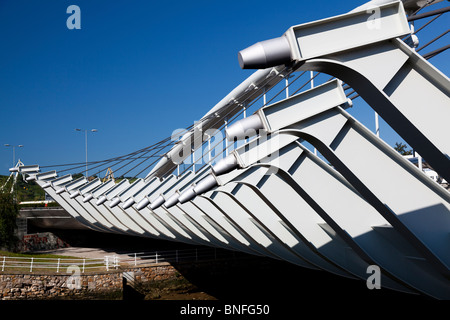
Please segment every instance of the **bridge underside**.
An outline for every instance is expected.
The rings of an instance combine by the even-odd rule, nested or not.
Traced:
[[[31,229],[38,228],[45,230],[48,229],[57,229],[80,230],[90,230],[89,227],[79,222],[70,215],[67,211],[62,208],[54,208],[50,209],[38,208],[24,208],[20,210],[18,218],[26,221],[27,227]]]

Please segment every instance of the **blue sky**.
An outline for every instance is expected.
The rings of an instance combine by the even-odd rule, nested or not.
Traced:
[[[256,42],[279,36],[290,26],[348,12],[365,1],[341,1],[322,0],[314,1],[255,1],[251,0],[203,1],[157,1],[43,0],[39,1],[1,0],[0,5],[0,174],[8,174],[8,168],[12,166],[12,150],[3,144],[25,145],[15,153],[24,163],[46,165],[85,161],[84,135],[74,128],[95,129],[99,131],[89,135],[89,160],[100,160],[128,153],[143,148],[171,135],[173,129],[190,126],[254,71],[239,69],[237,52]],[[450,16],[446,15],[419,33],[419,39],[424,43],[447,29]],[[373,112],[358,98],[352,111],[359,120],[373,130]],[[81,10],[81,30],[69,30],[66,25],[68,5],[77,4]],[[448,76],[449,69],[447,52],[429,60]],[[381,122],[381,136],[391,145],[400,140]],[[448,35],[423,51],[428,52],[448,43]],[[449,5],[446,1],[432,8]],[[419,28],[425,21],[415,23]]]

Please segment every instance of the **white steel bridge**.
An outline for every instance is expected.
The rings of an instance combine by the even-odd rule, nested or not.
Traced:
[[[144,177],[105,181],[97,177],[75,178],[65,170],[46,171],[38,165],[16,167],[10,170],[22,172],[29,180],[34,180],[72,216],[93,230],[176,241],[234,250],[284,260],[305,268],[322,270],[349,278],[367,280],[369,266],[377,266],[381,273],[381,285],[385,288],[442,299],[450,299],[450,192],[432,180],[349,113],[349,108],[358,108],[358,96],[362,97],[437,173],[443,181],[450,181],[450,138],[443,128],[448,128],[450,116],[450,82],[447,76],[430,63],[429,59],[446,50],[448,45],[424,55],[418,45],[418,30],[412,27],[413,21],[425,18],[434,20],[448,12],[448,8],[436,10],[425,1],[381,1],[370,2],[341,15],[311,22],[301,21],[278,38],[262,41],[238,53],[241,68],[259,69],[233,90],[197,122],[177,135],[125,156],[90,163],[90,171],[142,166],[150,172]],[[429,9],[426,13],[418,13],[425,7]]]

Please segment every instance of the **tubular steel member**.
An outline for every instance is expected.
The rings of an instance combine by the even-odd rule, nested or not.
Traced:
[[[135,191],[134,189],[138,189],[142,188],[145,183],[143,179],[138,178],[126,188],[114,197],[109,204],[110,208],[116,207],[119,203],[123,202],[129,198]]]
[[[322,72],[336,76],[354,88],[380,116],[416,150],[420,153],[443,178],[450,182],[450,142],[441,132],[450,116],[450,82],[448,78],[398,38],[410,34],[408,22],[401,2],[393,2],[371,8],[379,13],[374,17],[371,10],[358,11],[292,27],[283,35],[289,43],[290,53],[285,52],[285,58],[298,63],[298,70],[309,70]],[[261,58],[255,55],[255,50],[251,47],[239,52],[239,61],[242,68],[256,68],[256,61]],[[277,55],[276,59],[270,61],[270,56],[266,56],[267,62],[259,66],[263,68],[276,65],[281,58]],[[423,110],[423,105],[427,105],[427,111]],[[266,42],[257,45],[265,47]]]
[[[303,101],[303,107],[306,107],[306,103],[309,103],[313,105],[319,102],[328,107],[338,106],[343,103],[348,103],[338,82],[338,81],[333,81],[325,85],[316,88],[310,91],[293,98],[298,102]],[[247,197],[240,198],[243,206],[249,214],[258,216],[264,205],[258,202],[258,197],[251,197],[250,194],[246,194]],[[213,172],[217,173],[218,172],[224,173],[225,172],[229,172],[238,165],[238,161],[234,155],[230,155],[229,157],[218,163],[213,168]],[[199,194],[221,184],[212,174],[198,182],[194,188],[196,194]],[[244,133],[249,129],[255,129],[247,125],[240,125],[239,122],[234,125],[240,129],[236,130],[230,127],[230,131],[234,133],[239,132],[240,136],[243,137],[248,134]],[[361,267],[361,262],[357,256],[355,261],[350,269],[355,271],[356,266],[359,277],[365,276],[365,272],[366,268]],[[219,202],[215,197],[213,202],[217,203],[226,213],[228,211],[229,205]],[[289,234],[281,231],[278,235],[278,242],[279,244],[281,239],[289,238]],[[272,227],[277,226],[266,222],[265,227],[269,233],[273,232]],[[260,151],[259,154],[262,158],[275,151],[267,149],[265,153]],[[236,161],[230,161],[231,167],[228,167],[223,163],[232,158]],[[332,250],[327,254],[332,256],[341,251],[339,250]],[[290,144],[293,140],[291,139],[284,140],[282,145]],[[308,236],[317,236],[324,232],[319,228],[319,232]],[[257,181],[248,182],[248,185],[258,185]],[[242,147],[236,150],[244,149],[249,153],[248,146]],[[273,144],[274,147],[280,147],[280,144]],[[255,205],[259,208],[259,212],[256,211]],[[234,135],[227,133],[229,138]],[[259,142],[257,146],[263,146]],[[220,188],[214,191],[216,194]],[[279,187],[280,191],[284,188]],[[398,286],[392,285],[398,289]],[[243,122],[247,119],[239,121]],[[267,215],[264,219],[268,219]],[[253,207],[253,210],[248,209]],[[251,145],[253,141],[248,144]],[[294,159],[290,161],[295,161],[295,157]],[[307,230],[314,230],[310,228]],[[293,105],[292,101],[289,102]],[[323,105],[322,108],[326,109]],[[296,140],[297,136],[293,139]],[[295,109],[299,111],[299,108]],[[253,151],[253,148],[249,149]],[[252,201],[248,200],[252,198]],[[407,289],[403,288],[401,289],[405,290]],[[338,254],[338,256],[343,256]],[[328,266],[329,271],[330,266]],[[235,200],[239,203],[239,201]]]
[[[149,219],[156,220],[160,226],[164,226],[164,228],[170,231],[173,236],[175,241],[179,241],[191,244],[198,244],[198,242],[194,241],[192,236],[171,219],[164,213],[160,214],[155,213],[149,205],[147,204],[154,203],[155,198],[158,198],[160,192],[173,185],[178,180],[176,176],[171,175],[161,181],[155,177],[155,185],[150,189],[144,189],[137,194],[133,196],[136,203],[131,208]]]
[[[448,213],[450,205],[448,192],[424,175],[420,171],[353,118],[340,107],[336,107],[325,112],[317,106],[317,115],[312,114],[294,124],[283,123],[279,118],[291,114],[282,108],[283,101],[273,106],[279,112],[273,113],[270,106],[259,110],[259,114],[264,116],[269,132],[280,129],[279,134],[293,135],[307,140],[315,146],[330,162],[387,221],[410,242],[444,275],[448,273],[449,249],[444,239],[448,233],[449,217]],[[356,154],[351,151],[356,149],[360,151]],[[278,125],[287,125],[282,129]],[[433,215],[433,220],[427,219]],[[368,165],[372,170],[367,170]]]
[[[115,186],[115,182],[113,180],[109,180],[101,184],[92,190],[85,193],[82,202],[87,210],[91,210],[94,212],[98,212],[99,214],[116,228],[127,234],[135,234],[133,229],[134,225],[130,226],[127,225],[128,220],[120,220],[119,222],[119,217],[115,217],[107,208],[101,205],[96,205],[100,198],[104,196],[104,193],[111,189]],[[140,235],[141,233],[139,232],[135,235]]]
[[[236,138],[241,140],[247,136],[251,137],[257,134],[257,130],[262,130],[266,133],[270,133],[270,136],[265,136],[265,139],[256,139],[250,142],[244,147],[237,148],[230,155],[219,161],[212,167],[212,171],[216,176],[222,174],[232,171],[241,165],[239,154],[245,154],[247,163],[252,164],[261,159],[272,154],[284,146],[298,139],[298,137],[285,135],[278,135],[276,130],[271,130],[265,118],[267,112],[270,121],[276,121],[278,126],[299,120],[312,114],[330,109],[337,106],[349,107],[352,103],[346,97],[339,80],[333,80],[326,83],[308,90],[277,103],[270,106],[270,110],[265,113],[260,109],[253,115],[245,119],[240,120],[226,129],[227,140],[232,141]],[[206,178],[197,183],[192,198],[197,194],[202,193],[211,189],[217,185],[212,178]],[[283,116],[274,118],[271,114],[275,114],[280,107],[287,110]],[[263,110],[269,110],[268,107]]]
[[[102,229],[108,232],[112,232],[136,236],[141,236],[145,235],[145,231],[137,225],[130,223],[130,219],[119,214],[114,214],[108,209],[110,208],[103,205],[104,201],[102,200],[100,205],[97,204],[98,200],[94,198],[85,201],[85,197],[81,198],[80,194],[73,198],[62,193],[61,196],[66,199],[67,204],[75,210],[81,215],[90,217],[93,219],[96,226],[101,226]],[[112,191],[122,188],[126,185],[127,181],[120,183],[116,186],[113,181],[110,181],[104,185],[99,185],[91,191],[101,190],[103,193],[109,187]],[[131,224],[130,228],[128,227]],[[124,226],[124,224],[128,225]]]
[[[334,241],[343,242],[367,263],[379,265],[387,279],[382,281],[386,287],[406,292],[420,292],[440,299],[449,297],[448,280],[437,272],[412,245],[383,218],[341,175],[296,141],[280,149],[280,158],[285,158],[287,154],[295,154],[294,159],[287,162],[283,160],[278,160],[279,168],[268,175],[263,173],[274,164],[256,164],[244,163],[245,155],[239,162],[249,167],[237,176],[221,175],[218,179],[225,188],[229,183],[236,189],[235,194],[253,214],[264,212],[260,203],[257,209],[253,207],[258,200],[249,196],[251,189],[282,219],[294,230],[298,232],[306,239],[320,235],[313,227],[309,227],[304,213],[312,209],[323,219],[321,223],[317,218],[312,220],[334,236]],[[347,270],[357,272],[359,267],[359,275],[363,277],[364,265],[352,264],[339,263]],[[340,252],[339,248],[334,248],[331,253],[322,250],[319,245],[318,251],[331,259]],[[247,185],[246,192],[234,185]],[[266,222],[266,228],[273,228],[274,223]],[[396,279],[398,283],[392,283],[389,279]],[[321,246],[327,248],[330,244],[326,243]],[[310,240],[305,243],[318,243]],[[266,162],[263,158],[259,162]]]
[[[138,211],[149,210],[152,212],[166,223],[174,228],[179,232],[199,244],[222,247],[224,245],[192,219],[192,218],[177,206],[179,195],[183,190],[196,180],[201,178],[209,169],[208,166],[201,171],[194,175],[192,171],[185,174],[173,183],[165,185],[159,189],[152,195],[147,196],[136,205],[141,209]],[[144,204],[153,201],[150,205],[141,205],[141,201]]]
[[[171,172],[185,159],[190,156],[191,152],[197,150],[203,144],[203,136],[202,131],[206,131],[210,128],[219,128],[227,121],[226,119],[238,113],[242,108],[241,104],[250,102],[258,98],[264,92],[268,89],[274,86],[284,78],[279,75],[291,72],[284,67],[276,67],[263,70],[258,70],[241,83],[226,96],[201,118],[199,122],[177,142],[175,146],[168,152],[164,156],[154,167],[146,177],[146,179],[153,177],[163,177]]]
[[[275,189],[269,187],[269,191],[263,191],[271,195],[271,202],[257,189],[261,187],[261,180],[266,186],[266,179],[273,175],[265,175],[266,169],[254,167],[243,172],[230,183],[226,183],[235,172],[219,178],[221,182],[219,187],[212,192],[212,194],[226,193],[245,210],[246,214],[239,215],[241,221],[247,217],[253,224],[257,224],[260,230],[264,229],[279,246],[283,246],[303,259],[322,269],[344,276],[365,279],[366,275],[367,264],[346,245],[335,233],[324,230],[327,226],[325,222],[321,224],[316,212],[306,205],[305,209],[296,201],[296,197],[289,194],[289,202],[282,194],[287,191],[288,185],[277,185]],[[284,152],[278,162],[289,167],[298,158],[299,148],[291,148],[290,152]],[[410,292],[407,288],[392,282],[388,277],[383,284],[393,289]],[[230,206],[220,199],[214,198],[214,202],[222,208],[224,212],[232,215],[235,209],[229,211]],[[270,250],[275,250],[276,254],[283,256],[280,247],[273,246]],[[309,219],[307,212],[311,212]],[[294,220],[285,219],[287,217]],[[269,168],[273,167],[272,163]],[[279,207],[282,212],[278,211]]]
[[[163,207],[171,216],[176,218],[182,225],[193,231],[203,239],[208,241],[208,245],[212,245],[218,247],[231,247],[238,250],[243,250],[242,245],[238,243],[235,239],[229,236],[228,232],[218,225],[209,220],[205,213],[195,206],[188,204],[181,206],[180,197],[184,204],[184,201],[182,195],[189,189],[191,184],[198,180],[208,172],[211,168],[207,167],[200,172],[189,179],[187,179],[181,184],[176,184],[171,187],[172,190],[178,188],[180,188],[173,193],[178,194],[177,201],[169,204],[165,203]],[[170,195],[167,200],[170,200]]]
[[[303,116],[306,118],[302,120],[298,117],[293,117],[293,114],[298,114],[298,112],[293,112],[293,110],[300,110],[297,105],[292,101],[296,99],[301,105],[302,101],[297,97],[292,97],[290,101],[284,101],[261,109],[257,113],[268,130],[272,134],[277,134],[277,129],[284,126],[288,128],[302,128],[303,131],[309,124],[309,118],[313,118],[316,117],[314,132],[321,135],[321,139],[329,141],[336,141],[336,130],[334,129],[332,124],[338,125],[338,129],[344,125],[345,120],[337,121],[336,120],[330,121],[331,116],[324,111],[324,108],[316,104],[312,109],[308,109],[306,105],[303,105]],[[265,149],[257,151],[254,150],[263,145],[259,142],[254,140],[243,146],[235,150],[233,154],[229,156],[232,160],[225,158],[222,163],[219,163],[213,167],[213,172],[220,175],[221,173],[228,172],[238,167],[245,167],[254,163],[274,152],[275,149]],[[389,228],[380,224],[372,224],[365,227],[372,228],[378,232],[390,233],[392,237],[396,238],[398,243],[405,243],[405,247],[410,248],[401,250],[411,253],[417,250],[410,250],[414,247],[414,241],[412,242],[413,246],[412,246],[405,241],[399,241],[399,239],[404,238],[409,240],[408,233],[400,228],[400,234],[398,230],[397,232],[398,226]],[[406,166],[407,172],[412,169],[412,176],[418,176],[419,180],[427,186],[431,186],[435,193],[442,195],[444,200],[449,195],[441,188],[427,179],[423,179],[422,175],[420,175],[415,167],[411,168],[412,166],[400,156],[394,152],[394,161],[390,160],[387,161],[395,162],[398,157],[403,161],[402,165]],[[428,274],[432,274],[431,278],[439,277],[430,267],[425,265],[423,274],[421,278],[413,282],[417,288],[417,286],[421,287],[422,293],[424,290],[430,294],[429,288],[424,289],[423,285],[416,285],[418,281],[427,281]],[[286,128],[285,132],[278,132],[279,135],[291,137],[291,139],[284,139],[285,142],[280,144],[281,147],[298,138],[298,135],[292,134],[291,130]],[[445,226],[450,225],[445,220],[445,214],[438,214],[438,224],[441,223],[441,227],[436,230],[441,229],[440,235],[446,235]],[[431,290],[435,296],[443,296],[442,289],[442,284],[449,285],[444,281],[443,283],[441,278],[437,283],[441,285],[435,285],[436,290]],[[391,148],[380,142],[379,138],[374,138],[373,133],[370,142],[374,139],[379,139],[375,144],[380,149],[389,151]],[[382,165],[376,164],[378,158],[375,156],[373,167],[380,168],[391,168],[393,165]],[[391,192],[391,197],[396,197],[396,194],[395,190],[400,190],[404,188],[398,186],[387,192]],[[353,143],[346,141],[354,147],[362,151],[361,142],[357,143]],[[364,136],[369,137],[371,134],[369,130],[360,128],[360,130]],[[393,174],[390,170],[388,176],[396,176],[401,177],[396,170]],[[363,170],[367,171],[367,167],[362,160],[360,166]],[[411,256],[426,257],[422,253],[409,254]],[[408,190],[412,194],[422,194],[424,191],[417,193],[418,190]],[[328,205],[333,206],[333,201],[324,202],[324,208]],[[371,178],[370,181],[378,181],[380,176],[377,171],[377,179]],[[289,126],[291,122],[299,121],[299,123],[293,126]],[[368,152],[362,152],[368,156],[376,153],[366,151]],[[426,204],[421,204],[416,207],[426,207]],[[403,181],[403,185],[408,185],[411,183]],[[331,88],[330,84],[324,84],[324,88],[327,86]],[[352,157],[353,153],[348,152],[348,156]],[[443,255],[446,249],[444,247],[441,252]],[[349,230],[351,226],[347,226],[344,230]],[[285,110],[284,107],[294,109],[292,110]],[[229,166],[222,165],[226,162],[228,162]],[[424,223],[415,222],[419,224],[427,225]],[[417,181],[411,184],[417,185]],[[448,206],[448,202],[442,202]],[[394,205],[391,201],[388,205]],[[426,213],[422,216],[426,219]],[[338,107],[342,112],[346,112]],[[358,127],[363,127],[359,123]],[[376,251],[376,247],[371,249]],[[351,124],[353,120],[349,119]],[[406,257],[403,254],[401,258]],[[214,170],[217,165],[218,169]],[[323,123],[320,125],[321,119]],[[301,180],[297,180],[301,184]],[[384,181],[380,183],[384,185]],[[429,189],[426,193],[430,193]],[[236,123],[237,127],[240,124]],[[396,236],[391,234],[398,234]],[[379,143],[382,147],[378,146]],[[442,272],[442,268],[439,268]],[[429,281],[431,284],[433,281]],[[440,291],[440,293],[435,293]]]
[[[246,240],[242,243],[242,231],[237,231],[237,227],[227,222],[223,224],[217,221],[224,222],[223,218],[216,207],[208,207],[213,211],[207,211],[192,203],[187,203],[187,198],[184,197],[192,184],[199,180],[209,172],[211,168],[207,167],[196,175],[191,173],[189,178],[182,179],[175,184],[169,186],[168,190],[158,190],[158,193],[164,192],[154,200],[150,206],[155,213],[163,210],[182,227],[195,238],[202,242],[209,241],[205,244],[221,247],[224,247],[225,242],[227,247],[235,248],[234,249],[252,254],[260,254],[265,251],[260,249],[254,242],[250,242]],[[176,200],[171,201],[168,206],[166,202],[161,208],[160,206],[162,202],[158,200],[167,198],[168,202],[173,199],[176,194]],[[249,243],[251,247],[245,247],[243,244]]]
[[[226,192],[216,190],[211,193],[210,198],[222,211],[227,220],[231,221],[235,225],[241,230],[245,231],[245,236],[260,247],[259,251],[265,256],[284,260],[311,269],[317,269],[316,267],[293,253],[293,252],[280,243],[276,237],[265,229],[256,221],[250,218],[246,209],[233,199],[232,195]]]
[[[104,232],[111,232],[98,223],[91,215],[80,208],[72,207],[68,202],[66,198],[61,195],[56,193],[56,189],[60,189],[61,185],[69,183],[73,180],[71,174],[60,177],[56,177],[52,174],[48,176],[44,175],[40,176],[37,175],[36,183],[42,188],[60,205],[74,218],[78,221],[86,226],[90,229],[97,231]],[[45,179],[50,176],[49,180]]]
[[[113,223],[109,222],[99,210],[89,202],[84,201],[86,193],[92,191],[101,186],[101,179],[97,178],[83,185],[77,189],[74,188],[68,191],[70,195],[68,200],[69,204],[73,206],[72,202],[75,202],[87,212],[91,214],[92,218],[94,218],[97,222],[110,230],[116,233],[127,234],[127,228],[120,228]],[[119,222],[119,226],[121,225]]]
[[[204,213],[207,219],[211,221],[210,223],[214,225],[220,226],[220,229],[225,230],[226,234],[235,241],[230,241],[236,246],[240,247],[239,251],[245,252],[253,255],[266,256],[267,252],[264,247],[249,235],[247,231],[234,222],[226,215],[221,207],[214,201],[208,197],[200,196],[194,199],[191,203]]]
[[[265,181],[272,174],[266,175],[273,167],[269,160],[264,167],[253,167],[246,170],[240,170],[218,177],[220,184],[212,193],[225,192],[239,204],[246,209],[247,219],[257,224],[281,244],[313,266],[320,269],[350,278],[356,278],[355,273],[342,267],[342,250],[346,251],[339,242],[333,241],[332,237],[321,228],[317,222],[321,219],[315,215],[308,219],[308,212],[299,209],[294,197],[286,203],[286,198],[278,193],[284,193],[287,187],[278,188],[277,197],[285,203],[280,208],[268,200],[262,193],[257,190],[261,181]],[[299,156],[299,149],[291,148],[291,152],[284,152],[277,161],[283,165],[290,166]],[[297,217],[295,222],[290,222],[279,210],[284,210],[287,204],[290,208],[286,214],[288,218],[292,212]],[[356,263],[348,251],[345,265],[352,261],[357,265],[361,264],[360,258]],[[218,203],[227,214],[230,207]],[[327,243],[330,245],[321,249]],[[355,268],[350,266],[350,270]]]
[[[86,177],[82,177],[78,179],[64,184],[58,189],[56,189],[56,193],[58,194],[62,194],[64,192],[68,192],[71,198],[72,198],[72,196],[71,191],[72,191],[86,184],[87,184],[88,181]]]
[[[106,226],[113,225],[109,228],[117,233],[128,234],[132,233],[132,231],[120,222],[106,210],[102,211],[100,207],[96,206],[93,202],[89,201],[94,197],[93,193],[97,190],[101,189],[105,187],[102,182],[100,178],[98,178],[93,180],[73,193],[71,195],[71,199],[75,199],[86,211],[91,213],[96,220],[100,223]],[[114,184],[111,180],[110,186]],[[74,193],[76,195],[73,197]]]
[[[177,176],[172,175],[163,180],[162,182],[158,180],[159,183],[152,188],[151,192],[146,192],[136,196],[136,206],[132,208],[141,214],[154,218],[159,221],[159,223],[165,226],[165,228],[169,229],[174,236],[173,240],[180,241],[192,244],[198,244],[200,240],[193,240],[196,238],[191,231],[186,232],[184,228],[161,210],[157,214],[154,210],[164,203],[165,200],[161,193],[173,187],[174,184],[184,181],[193,174],[192,172],[188,172],[177,179]],[[151,203],[151,206],[147,205]]]
[[[111,181],[106,182],[104,186],[100,186],[98,190],[94,190],[92,196],[82,200],[89,202],[96,209],[102,212],[104,216],[108,218],[114,225],[122,229],[125,229],[128,234],[131,235],[147,236],[157,238],[164,238],[173,240],[173,237],[162,232],[147,221],[139,214],[133,210],[131,211],[127,211],[118,206],[110,206],[110,201],[117,198],[119,194],[121,194],[130,187],[128,180],[123,180],[117,184],[110,180]]]
[[[120,193],[127,188],[130,184],[126,178],[117,183],[111,180],[105,183],[105,187],[98,190],[97,189],[96,196],[92,199],[88,201],[92,203],[97,207],[99,211],[105,212],[105,216],[112,217],[116,219],[122,224],[126,226],[130,231],[136,235],[144,236],[147,232],[132,219],[121,210],[115,210],[109,206],[109,203]],[[113,221],[111,217],[107,220]]]
[[[214,226],[221,235],[229,241],[229,246],[243,252],[253,254],[262,255],[267,252],[251,239],[245,238],[245,233],[234,224],[223,216],[220,209],[211,202],[207,201],[206,202],[200,201],[202,205],[196,203],[192,203],[193,207],[188,204],[182,207],[184,214],[191,216],[188,222],[192,224],[192,219],[197,219],[200,221],[196,225],[201,225],[205,223],[203,220]],[[149,203],[151,202],[150,209],[156,213],[160,214],[164,211],[169,216],[168,223],[173,219],[179,225],[178,228],[183,228],[195,238],[201,227],[197,227],[193,236],[191,231],[186,224],[176,218],[177,214],[179,215],[181,211],[176,205],[181,194],[209,172],[209,167],[207,167],[195,176],[191,170],[181,177],[173,184],[167,185],[160,189],[155,190],[154,194],[146,197]],[[172,201],[168,207],[166,205],[162,206],[166,198],[170,200],[174,195],[176,195],[176,201]],[[184,198],[183,203],[188,201]],[[145,210],[145,207],[138,210]],[[180,188],[181,192],[176,189]]]
[[[172,175],[162,181],[156,177],[147,181],[142,187],[138,188],[138,190],[133,192],[133,195],[129,196],[128,198],[123,200],[123,208],[126,209],[137,203],[138,203],[148,194],[157,188],[162,184],[166,183],[175,177]]]
[[[208,179],[210,168],[208,167],[203,170],[200,176],[195,177],[194,182],[192,180],[187,182],[177,195],[177,202],[180,197],[182,202],[180,202],[177,206],[173,205],[165,210],[171,211],[171,208],[182,209],[184,213],[189,214],[191,218],[195,220],[199,219],[204,220],[218,229],[221,233],[223,237],[227,238],[230,242],[231,246],[241,251],[246,252],[251,254],[264,255],[268,254],[267,250],[257,241],[250,236],[249,235],[246,229],[233,222],[230,218],[225,216],[221,206],[216,205],[216,201],[198,201],[201,203],[195,202],[189,202],[193,197],[192,191],[194,187],[204,179]],[[247,248],[241,244],[249,245]],[[276,258],[271,253],[271,257]],[[198,216],[198,212],[200,212],[200,217]],[[204,224],[204,221],[199,222]]]
[[[124,210],[120,206],[114,205],[118,198],[120,203],[120,195],[124,195],[129,193],[133,186],[128,180],[125,179],[120,182],[112,189],[105,193],[106,200],[99,205],[104,207],[108,209],[111,213],[117,217],[120,217],[119,221],[127,221],[127,225],[134,226],[133,230],[137,230],[142,232],[142,236],[148,236],[158,238],[174,239],[162,233],[158,230],[138,213],[132,209],[128,209]],[[136,184],[142,186],[143,182],[142,180]]]
[[[124,211],[129,213],[129,215],[137,215],[141,216],[145,219],[156,229],[163,234],[164,234],[172,240],[182,241],[183,242],[192,243],[191,238],[188,239],[169,226],[151,211],[147,209],[146,211],[143,205],[141,208],[137,208],[132,204],[141,204],[143,199],[148,195],[153,193],[164,185],[169,185],[176,180],[176,176],[172,175],[162,180],[155,178],[151,179],[141,186],[131,189],[127,195],[123,194],[122,197],[122,206],[117,206]]]
[[[327,272],[334,266],[334,273],[349,277],[356,277],[365,281],[367,274],[367,267],[376,263],[359,252],[360,247],[353,244],[353,240],[345,237],[345,233],[335,227],[326,217],[303,198],[289,190],[289,184],[282,180],[277,184],[272,181],[279,173],[274,173],[268,177],[264,177],[264,172],[267,168],[257,165],[252,172],[255,177],[261,181],[258,185],[247,181],[251,178],[248,174],[241,180],[237,178],[217,190],[229,190],[233,195],[248,211],[251,216],[263,227],[276,235],[277,239],[301,257],[305,256],[305,250],[298,247],[302,240],[315,244],[308,249],[318,256],[316,260],[322,258],[321,266],[328,262]],[[382,282],[384,287],[406,292],[414,292],[392,279],[384,271]],[[287,202],[287,198],[283,194],[289,196],[289,209],[284,206],[280,206],[281,201]]]
[[[138,213],[133,207],[129,206],[125,208],[119,204],[124,204],[136,191],[136,189],[144,189],[150,186],[155,187],[159,181],[155,180],[146,183],[143,179],[138,179],[131,184],[128,184],[119,191],[114,194],[108,194],[110,201],[106,202],[104,206],[116,216],[120,216],[137,226],[143,228],[155,237],[162,238],[169,240],[174,240],[175,238],[172,232],[151,215]]]
[[[254,250],[263,255],[267,255],[267,250],[260,247],[255,249],[254,245],[259,243],[253,237],[248,238],[249,233],[246,228],[236,228],[236,223],[232,228],[234,229],[230,231],[230,223],[223,225],[216,222],[219,221],[223,222],[225,218],[223,216],[223,210],[219,212],[216,210],[209,211],[200,204],[191,202],[187,198],[180,200],[179,208],[187,214],[195,221],[211,234],[220,239],[226,238],[229,243],[229,245],[235,249],[249,253],[255,254]],[[241,238],[243,234],[242,229],[246,230],[246,243],[252,243],[251,249],[245,248],[233,235],[237,230],[235,229],[240,229],[239,234],[240,232]],[[289,253],[286,257],[290,262],[293,258]],[[192,192],[193,187],[188,187],[185,191]],[[202,181],[210,179],[211,175],[207,175]],[[224,209],[223,207],[219,202],[217,207]],[[180,196],[180,198],[187,193],[183,192]],[[208,210],[212,208],[207,205]],[[218,231],[221,235],[216,235]]]
[[[34,179],[73,216],[96,231],[121,233],[229,248],[285,260],[311,269],[321,269],[352,278],[367,278],[366,269],[371,263],[382,267],[383,283],[390,288],[407,292],[420,292],[439,298],[450,298],[449,289],[450,244],[447,240],[449,232],[450,195],[418,170],[343,110],[352,105],[342,90],[340,81],[336,80],[261,109],[251,116],[227,128],[227,136],[242,139],[258,136],[212,167],[205,167],[199,173],[189,172],[178,179],[170,174],[187,154],[179,155],[183,149],[194,150],[202,145],[203,137],[200,126],[206,129],[226,123],[225,115],[237,113],[246,101],[251,101],[280,81],[283,75],[296,70],[320,71],[334,75],[348,83],[412,146],[449,182],[449,143],[440,133],[450,115],[449,106],[450,82],[444,75],[397,38],[411,33],[401,3],[375,0],[344,15],[292,27],[281,37],[262,42],[239,53],[239,62],[243,68],[267,68],[256,72],[203,117],[200,124],[184,135],[146,177],[131,184],[127,179],[117,184],[89,182],[84,178],[73,181],[71,176],[57,177],[56,172],[39,174],[39,167],[30,167],[29,178]],[[327,164],[311,153],[300,142],[301,138],[308,141],[322,153],[331,165]],[[433,120],[419,108],[426,104]],[[411,93],[424,92],[420,97]]]
[[[340,105],[347,102],[338,81],[333,81],[326,85],[317,87],[312,90],[295,97],[296,101],[302,100],[312,104],[321,103],[331,107]],[[207,191],[215,187],[220,184],[212,173],[185,190],[188,190],[185,202],[191,199],[196,195]],[[272,230],[268,229],[267,233],[271,235],[272,241],[272,250],[278,254],[286,257],[283,247],[284,242],[276,239],[278,237],[289,238],[289,234],[285,233],[280,234],[274,238],[274,234],[272,234]],[[240,130],[236,130],[232,127],[228,128],[234,133],[238,132],[242,138],[247,134],[247,129],[255,129],[247,123],[259,123],[247,118],[235,124]],[[221,197],[219,202],[217,195],[213,200],[225,213],[232,216],[234,212],[229,212],[230,203],[228,197]],[[216,164],[213,168],[213,172],[222,171],[221,173],[230,171],[222,161]],[[258,232],[258,230],[253,228],[255,235],[250,234],[254,240],[261,243],[263,235]],[[239,220],[239,222],[244,230],[248,231],[252,224],[246,221]],[[239,203],[230,192],[227,192],[228,196],[237,203]],[[243,217],[248,216],[248,210],[240,205],[247,214],[243,213]],[[283,143],[288,144],[294,140],[289,139]],[[249,206],[253,208],[253,203],[244,202]],[[227,132],[228,137],[234,135]],[[245,122],[245,125],[240,125],[240,122]],[[279,147],[278,143],[273,145]],[[292,257],[289,257],[290,261],[292,261]],[[234,161],[233,165],[238,164]],[[249,221],[255,221],[253,218]],[[257,201],[257,197],[253,200]],[[238,219],[235,215],[234,219]],[[186,196],[186,193],[181,194]],[[252,211],[252,214],[257,214]],[[273,248],[278,247],[277,250]],[[229,157],[225,159],[231,159]]]

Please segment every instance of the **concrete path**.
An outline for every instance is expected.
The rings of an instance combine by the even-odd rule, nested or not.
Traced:
[[[36,251],[36,253],[42,253],[58,255],[70,256],[75,257],[97,259],[104,259],[105,256],[111,256],[115,255],[119,257],[120,260],[134,259],[134,255],[130,256],[123,252],[105,249],[96,248],[74,247],[69,247],[67,248],[62,248],[50,250]]]

